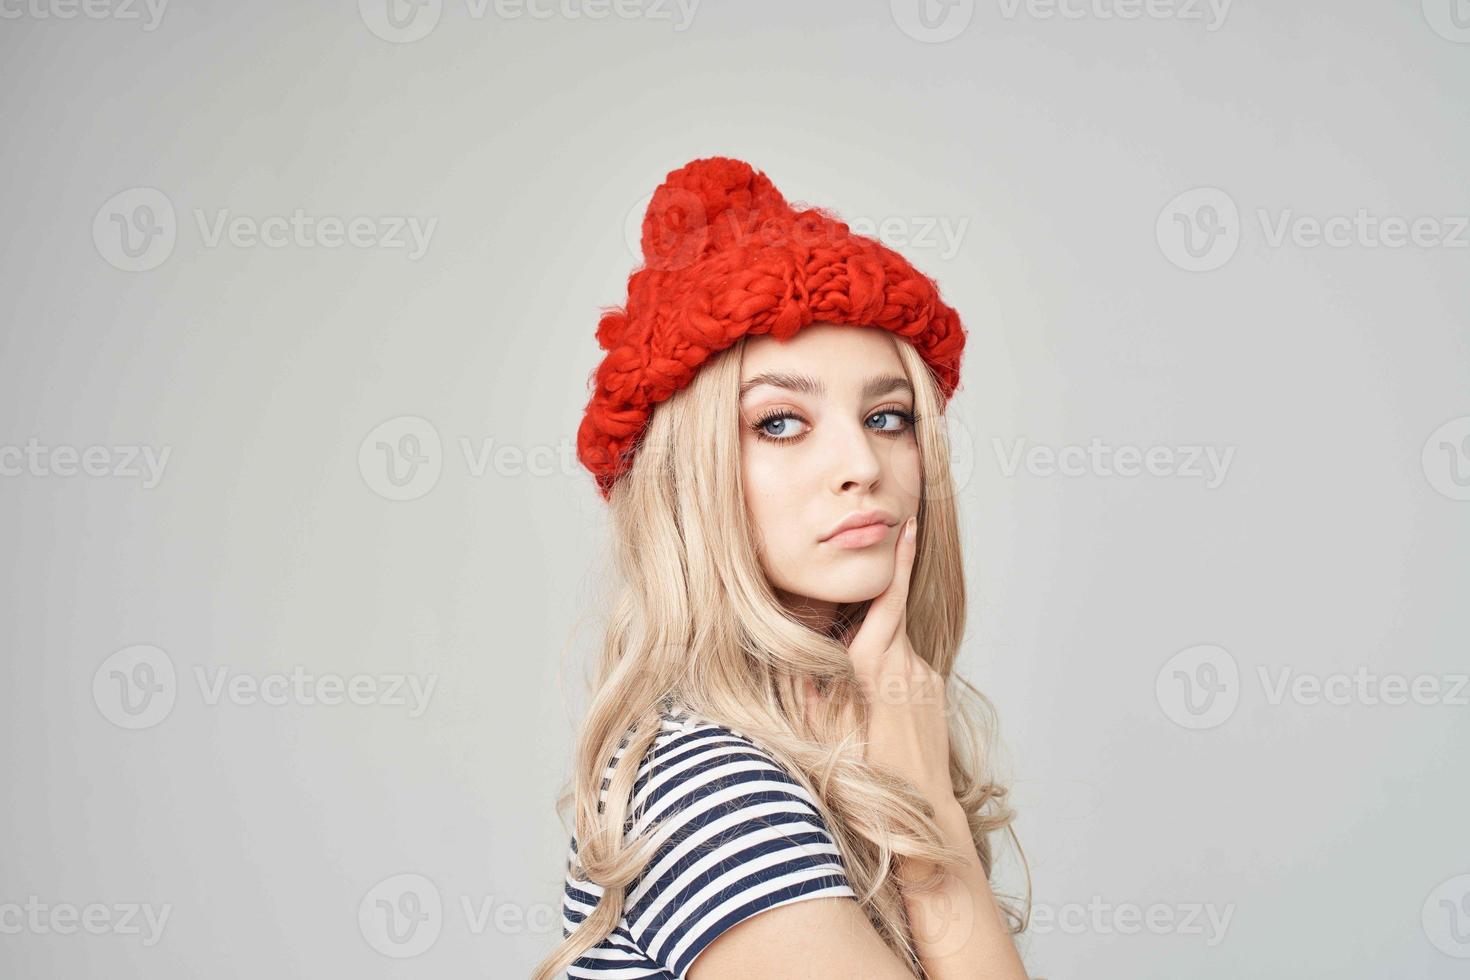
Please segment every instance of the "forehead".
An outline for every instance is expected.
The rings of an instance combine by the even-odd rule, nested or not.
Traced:
[[[747,337],[742,353],[741,380],[742,386],[763,374],[774,373],[803,374],[835,387],[865,379],[881,371],[902,376],[904,372],[891,333],[880,328],[843,325],[813,324],[802,329],[789,339],[779,340],[768,335]]]

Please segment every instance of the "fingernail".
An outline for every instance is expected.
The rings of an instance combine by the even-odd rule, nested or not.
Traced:
[[[905,541],[914,541],[916,534],[916,525],[917,521],[916,517],[910,517],[906,523],[904,533]]]

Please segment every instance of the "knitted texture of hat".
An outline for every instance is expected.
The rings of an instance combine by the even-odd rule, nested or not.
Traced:
[[[595,334],[606,355],[589,377],[590,396],[577,435],[577,458],[594,474],[601,497],[609,499],[614,482],[630,467],[642,432],[656,405],[688,385],[711,355],[736,343],[742,336],[768,334],[783,341],[813,322],[878,327],[907,339],[934,372],[945,405],[958,385],[965,335],[958,313],[942,301],[935,283],[878,240],[851,233],[847,224],[823,208],[793,209],[765,175],[743,161],[722,156],[695,160],[668,174],[651,198],[640,231],[644,263],[629,276],[626,304],[604,309]]]

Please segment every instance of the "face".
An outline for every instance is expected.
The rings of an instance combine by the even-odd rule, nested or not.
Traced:
[[[894,344],[902,342],[880,328],[813,323],[783,342],[766,335],[747,338],[741,363],[741,473],[747,508],[761,544],[762,568],[776,590],[804,619],[815,624],[829,620],[839,604],[867,600],[879,594],[892,579],[897,538],[903,522],[918,511],[920,495],[920,457],[913,425],[914,397]],[[847,520],[863,525],[833,534]]]

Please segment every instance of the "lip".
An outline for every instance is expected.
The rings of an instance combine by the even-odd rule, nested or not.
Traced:
[[[899,523],[897,517],[885,510],[878,509],[851,513],[837,524],[820,541],[847,546],[863,546],[875,543],[887,536],[887,529]]]

